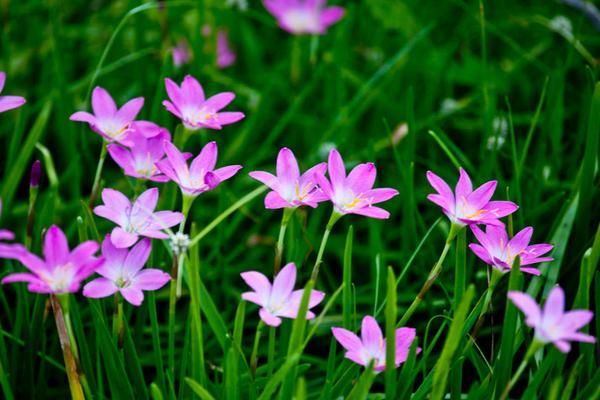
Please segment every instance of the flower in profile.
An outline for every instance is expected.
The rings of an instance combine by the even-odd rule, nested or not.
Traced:
[[[293,290],[296,280],[296,267],[294,263],[289,263],[277,274],[272,285],[266,276],[259,272],[255,271],[241,272],[241,276],[244,280],[253,290],[252,292],[246,292],[242,294],[242,299],[256,304],[262,307],[259,311],[260,318],[268,325],[278,327],[282,321],[280,317],[295,319],[298,313],[304,289],[297,290]],[[311,290],[308,307],[309,309],[319,304],[324,299],[325,293],[315,290]],[[316,315],[309,310],[306,317],[308,319],[313,319]]]
[[[3,112],[20,107],[27,102],[24,97],[18,96],[0,96],[0,112]],[[0,94],[5,84],[6,76],[5,72],[0,71]]]
[[[140,111],[144,103],[144,98],[140,97],[132,99],[126,103],[119,109],[117,109],[115,102],[107,91],[101,87],[97,87],[93,90],[92,97],[92,107],[94,114],[83,111],[76,112],[70,116],[70,120],[74,121],[87,122],[93,130],[99,134],[108,142],[117,142],[130,147],[133,144],[128,140],[128,136],[131,130],[131,125]]]
[[[550,292],[543,309],[541,308],[531,296],[526,293],[515,291],[508,292],[509,299],[525,314],[526,318],[525,323],[530,327],[534,328],[535,339],[542,343],[553,343],[561,352],[566,353],[570,350],[570,345],[569,341],[577,341],[582,342],[595,343],[596,339],[593,336],[577,331],[582,327],[589,323],[593,316],[593,312],[588,310],[582,310],[564,311],[565,301],[564,290],[560,287],[556,286]]]
[[[224,29],[219,29],[217,33],[217,56],[216,63],[218,68],[223,69],[228,67],[234,64],[236,60],[236,54],[231,48],[229,42],[228,36],[228,32]]]
[[[161,173],[161,171],[157,168],[156,163],[164,158],[164,154],[163,141],[171,141],[171,136],[167,130],[161,128],[158,132],[149,126],[139,129],[135,128],[138,123],[133,124],[133,130],[128,137],[132,145],[129,149],[118,144],[109,144],[107,147],[108,152],[116,163],[124,170],[125,175],[131,176],[140,179],[149,180],[157,182],[166,182],[170,179]],[[154,134],[154,136],[147,137],[145,133]]]
[[[91,275],[104,261],[103,257],[98,258],[94,256],[100,246],[94,241],[87,241],[77,246],[73,251],[69,250],[67,239],[61,229],[54,225],[48,229],[45,235],[43,248],[44,260],[24,249],[15,257],[31,272],[27,273],[12,273],[2,279],[3,284],[15,282],[28,282],[28,291],[39,293],[52,293],[57,294],[78,291],[82,281]]]
[[[263,183],[273,190],[265,197],[265,205],[266,209],[293,208],[303,205],[307,205],[314,208],[318,203],[329,199],[318,187],[316,175],[324,176],[325,171],[327,167],[327,163],[321,163],[307,170],[304,174],[300,175],[298,164],[293,152],[287,148],[282,148],[278,154],[276,170],[277,176],[272,175],[271,173],[260,171],[255,171],[248,173],[251,177]]]
[[[498,225],[504,225],[498,219],[512,213],[519,208],[515,203],[508,201],[490,201],[497,184],[496,180],[487,182],[478,188],[473,190],[471,181],[467,173],[460,167],[460,175],[454,194],[445,181],[430,171],[427,172],[427,179],[438,194],[431,194],[427,196],[428,199],[442,208],[443,212],[449,217],[452,223],[463,226],[475,224]]]
[[[389,218],[389,212],[379,207],[373,205],[390,199],[399,194],[397,190],[389,188],[383,188],[373,189],[374,182],[376,177],[376,169],[374,163],[367,163],[356,165],[347,177],[342,157],[336,149],[332,149],[329,154],[328,163],[329,181],[321,175],[315,175],[320,186],[326,197],[330,199],[334,206],[334,210],[340,214],[356,214],[379,219],[385,219]]]
[[[339,21],[343,16],[345,12],[344,8],[338,6],[326,7],[326,0],[263,0],[265,8],[276,18],[280,27],[290,33],[295,34],[324,34],[329,27]]]
[[[527,267],[529,265],[553,260],[553,257],[541,257],[545,254],[552,250],[553,246],[549,244],[541,244],[529,245],[533,232],[533,227],[526,227],[509,240],[505,227],[501,226],[487,225],[485,233],[475,225],[471,225],[471,229],[478,240],[480,244],[470,243],[469,247],[481,260],[503,272],[509,272],[513,265],[517,256],[520,258],[520,271],[540,276],[540,272],[537,268]]]
[[[191,52],[189,46],[185,40],[182,39],[177,42],[177,46],[171,48],[173,63],[175,67],[180,67],[185,64],[188,64],[191,60]]]
[[[366,366],[373,362],[375,371],[380,372],[386,369],[386,341],[378,324],[374,317],[368,315],[363,318],[361,328],[361,338],[352,332],[343,328],[333,327],[332,332],[337,341],[347,350],[345,357],[358,364]],[[395,368],[398,368],[407,359],[411,345],[416,335],[416,330],[413,328],[404,327],[395,330]],[[417,354],[422,350],[417,347]]]
[[[243,167],[239,165],[233,165],[215,169],[218,151],[216,142],[211,142],[205,145],[198,156],[192,160],[189,169],[184,154],[179,151],[175,145],[165,140],[163,144],[167,158],[157,163],[158,168],[169,178],[178,184],[183,194],[194,197],[204,192],[212,190],[221,182],[230,178]]]
[[[109,239],[116,248],[127,248],[135,244],[140,236],[159,239],[166,239],[170,236],[162,230],[179,224],[183,220],[183,216],[180,212],[164,211],[154,212],[158,201],[159,192],[157,188],[151,188],[142,193],[132,204],[127,197],[120,192],[112,189],[105,189],[101,192],[104,204],[94,208],[94,213],[119,225],[113,229]]]
[[[102,244],[102,254],[105,258],[104,264],[95,271],[102,276],[91,281],[84,286],[83,295],[92,298],[100,298],[110,296],[118,291],[128,302],[136,306],[140,306],[144,298],[143,290],[157,290],[164,286],[170,279],[170,275],[158,269],[143,268],[147,261],[151,250],[151,239],[143,239],[130,250],[115,247],[110,240],[110,235],[107,235]]]
[[[223,108],[227,106],[235,98],[235,94],[230,92],[223,92],[206,99],[204,92],[202,87],[196,79],[190,75],[186,75],[180,87],[169,78],[165,78],[165,85],[170,101],[166,100],[162,102],[165,108],[179,118],[187,129],[194,130],[202,128],[217,129],[221,129],[223,125],[232,124],[244,118],[244,114],[240,112],[218,112]]]

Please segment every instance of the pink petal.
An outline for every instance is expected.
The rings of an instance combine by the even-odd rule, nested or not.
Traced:
[[[561,340],[552,341],[554,342],[552,343],[563,353],[568,353],[570,350],[571,346],[567,341]]]
[[[214,167],[215,167],[218,155],[218,148],[216,142],[212,141],[205,145],[202,149],[200,153],[192,162],[190,169],[190,175],[192,176],[199,175],[201,170],[204,170],[204,172],[213,171]]]
[[[441,196],[447,200],[447,204],[451,205],[451,208],[454,208],[455,201],[454,199],[454,195],[451,189],[445,181],[431,171],[427,171],[426,175],[427,179],[431,185],[439,194]]]
[[[116,105],[114,101],[108,92],[104,89],[98,86],[93,90],[92,97],[92,108],[96,117],[100,119],[113,117],[117,111]]]
[[[120,192],[116,190],[110,189],[104,189],[102,192],[102,198],[105,205],[116,213],[120,214],[131,208],[131,203],[127,197]]]
[[[98,251],[99,247],[98,243],[94,241],[90,240],[80,244],[73,249],[69,254],[68,259],[74,263],[81,263],[90,261],[94,259],[94,254]]]
[[[213,173],[216,175],[220,182],[228,179],[235,175],[242,167],[241,165],[231,165],[214,170]]]
[[[398,195],[399,193],[397,190],[389,188],[379,188],[366,191],[363,196],[368,200],[370,204],[380,203],[381,202],[386,201]]]
[[[322,26],[323,26],[324,30],[337,22],[344,16],[345,12],[344,8],[337,6],[332,6],[334,7],[329,7],[323,10],[320,17]]]
[[[383,344],[383,337],[382,332],[376,320],[372,316],[368,316],[368,315],[363,318],[361,328],[361,336],[363,345],[366,350],[371,354],[375,354],[381,351]]]
[[[245,114],[241,112],[221,112],[217,114],[216,118],[217,118],[220,125],[226,125],[234,123],[239,121],[245,118]]]
[[[134,169],[134,162],[132,157],[130,151],[121,146],[117,144],[109,144],[107,147],[108,152],[113,160],[124,170],[130,170]]]
[[[314,176],[319,186],[323,192],[323,193],[327,198],[331,200],[333,197],[333,189],[329,180],[322,175],[316,174]]]
[[[490,201],[484,208],[488,211],[484,216],[486,220],[492,218],[501,218],[510,214],[516,211],[519,207],[515,203],[508,201]]]
[[[541,319],[541,309],[533,298],[529,295],[525,293],[516,291],[509,291],[507,296],[515,305],[518,308],[524,313],[527,318],[525,322],[529,327],[534,327],[540,323]]]
[[[353,168],[351,172],[348,175],[345,182],[345,187],[352,189],[356,193],[363,193],[371,190],[374,184],[376,176],[376,169],[374,163],[366,163],[364,164],[360,164]]]
[[[296,281],[296,267],[294,263],[288,263],[278,274],[275,278],[271,291],[270,298],[271,304],[282,304],[286,302],[290,297]]]
[[[43,254],[44,252],[44,257],[48,266],[52,268],[52,267],[64,264],[69,256],[69,249],[67,239],[62,230],[55,225],[53,225],[48,230],[45,236]]]
[[[362,349],[363,346],[361,341],[357,335],[346,329],[337,327],[332,327],[332,333],[338,342],[347,350],[353,352],[359,353]]]
[[[456,186],[455,191],[456,202],[460,200],[465,199],[471,194],[472,190],[472,184],[470,179],[468,175],[464,169],[460,168],[459,171],[459,179]]]
[[[328,170],[332,188],[334,192],[344,189],[344,185],[346,176],[344,163],[342,158],[340,154],[335,148],[330,151],[328,162]]]
[[[251,302],[256,304],[262,306],[264,303],[260,296],[255,292],[243,292],[241,296],[243,300]]]
[[[369,206],[362,208],[353,210],[348,213],[379,219],[387,219],[391,216],[389,212],[381,208],[373,206]]]
[[[6,73],[2,71],[0,71],[0,93],[3,89],[5,84],[6,77]]]
[[[142,215],[146,215],[153,212],[156,207],[158,200],[159,192],[158,188],[152,188],[145,191],[141,194],[138,197],[135,201],[132,208],[131,215],[134,216]]]
[[[125,275],[131,277],[135,276],[137,272],[141,270],[146,263],[149,257],[151,250],[151,240],[146,238],[141,240],[129,251],[127,256],[123,263],[123,271]]]
[[[275,209],[293,207],[293,206],[284,199],[276,192],[272,191],[267,194],[264,201],[265,208],[270,209]]]
[[[276,327],[280,325],[282,321],[281,319],[269,313],[264,307],[259,310],[259,314],[261,318],[267,325],[271,326]]]
[[[28,273],[14,273],[6,276],[2,279],[1,283],[4,284],[18,282],[36,282],[34,283],[42,282],[36,275]]]
[[[181,88],[181,92],[182,99],[184,103],[199,104],[205,101],[205,95],[202,87],[196,79],[190,75],[186,75],[182,83]]]
[[[154,218],[150,226],[150,230],[161,230],[165,229],[170,228],[180,223],[183,219],[183,214],[179,212],[165,211],[159,211],[154,214]]]
[[[163,105],[168,108],[167,104],[177,111],[177,114],[179,114],[178,108],[182,106],[185,102],[182,97],[180,89],[178,85],[169,78],[165,78],[165,86],[167,93],[173,104],[167,101],[163,101]],[[172,112],[174,111],[168,110]]]
[[[164,286],[168,282],[171,280],[171,276],[167,273],[158,269],[144,269],[137,274],[134,281],[132,285],[139,289],[144,290],[157,290]]]
[[[531,274],[537,276],[541,275],[541,273],[539,269],[533,268],[520,268],[521,273],[522,272]]]
[[[118,212],[114,209],[107,206],[102,205],[94,208],[94,214],[107,219],[119,225],[124,225],[126,222],[126,216]]]
[[[144,104],[144,97],[139,97],[131,100],[124,104],[121,108],[117,113],[117,117],[126,123],[129,123],[135,119],[139,113]]]
[[[543,309],[543,319],[545,324],[554,325],[552,324],[558,323],[564,314],[564,304],[565,302],[563,289],[559,286],[555,286],[550,292]]]
[[[165,161],[160,161],[155,163],[155,166],[165,175],[171,180],[180,185],[181,182],[177,173],[172,167],[172,164],[167,160]]]
[[[119,288],[114,284],[114,282],[106,278],[102,277],[93,280],[86,284],[83,289],[83,295],[87,297],[94,298],[101,298],[109,296],[117,292]]]
[[[177,117],[181,119],[183,119],[183,117],[177,106],[166,100],[165,99],[162,103],[163,105],[166,109]]]
[[[115,227],[112,231],[110,239],[113,245],[118,248],[128,248],[132,246],[138,239],[138,235],[136,234],[129,233],[125,231],[119,227]]]
[[[277,177],[279,181],[281,186],[286,187],[291,186],[295,186],[297,181],[300,176],[298,164],[296,159],[293,153],[290,149],[283,147],[279,152],[277,159],[276,172],[277,170]]]
[[[186,176],[189,170],[188,169],[187,164],[182,154],[179,150],[173,143],[164,140],[163,145],[164,150],[169,162],[172,169],[178,178],[178,180],[180,176]],[[166,171],[161,168],[164,173],[168,175]]]
[[[14,240],[15,236],[13,232],[6,230],[0,230],[0,240]]]
[[[246,283],[249,286],[260,296],[261,300],[261,304],[266,304],[270,296],[271,288],[271,284],[265,275],[259,272],[253,271],[250,271],[241,273],[241,277]]]
[[[473,209],[478,210],[484,208],[489,201],[493,195],[496,188],[497,182],[495,181],[489,181],[478,188],[465,197],[467,202]]]
[[[253,171],[249,173],[249,176],[255,179],[264,184],[270,188],[276,191],[279,185],[278,186],[278,181],[277,177],[276,177],[270,173],[261,171]]]
[[[406,327],[402,328],[396,329],[395,334],[395,344],[396,348],[395,353],[395,361],[396,367],[402,363],[407,359],[410,348],[414,339],[416,335],[416,328],[411,328]]]
[[[364,359],[363,358],[362,354],[365,354],[352,351],[349,351],[345,353],[345,357],[357,364],[364,366],[368,366],[368,362]]]
[[[477,244],[472,243],[468,246],[471,250],[476,255],[487,264],[489,265],[493,265],[494,264],[489,253],[488,252],[485,248]]]
[[[71,115],[69,119],[73,121],[86,122],[93,125],[97,124],[97,121],[95,116],[87,112],[82,111],[78,111]]]
[[[574,332],[578,330],[589,323],[593,317],[594,313],[588,310],[573,310],[565,313],[560,322],[561,328],[565,330],[570,332]]]
[[[509,241],[508,246],[510,246],[510,250],[511,254],[515,255],[519,253],[527,247],[531,239],[533,232],[533,227],[526,227],[520,231]]]
[[[438,194],[429,194],[427,197],[428,200],[441,207],[444,211],[452,213],[454,213],[454,203],[449,199]]]
[[[231,92],[224,92],[215,95],[209,98],[205,101],[204,106],[208,109],[217,111],[225,107],[233,101],[235,97],[235,94]]]
[[[0,99],[0,112],[2,112],[17,108],[21,106],[26,103],[26,99],[20,96],[1,96]]]
[[[124,288],[120,288],[119,290],[124,299],[128,301],[131,304],[135,306],[140,306],[143,301],[144,297],[143,291],[135,287],[131,287]]]

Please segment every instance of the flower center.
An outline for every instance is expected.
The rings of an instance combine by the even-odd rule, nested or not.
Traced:
[[[285,22],[293,31],[298,33],[315,32],[319,31],[319,18],[318,14],[316,10],[304,9],[297,9],[286,12],[283,17]]]

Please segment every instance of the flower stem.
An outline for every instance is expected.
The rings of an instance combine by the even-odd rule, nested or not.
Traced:
[[[275,327],[269,327],[268,351],[268,364],[267,375],[269,378],[272,374],[274,368],[275,351],[276,335],[276,331]]]
[[[334,210],[332,213],[325,230],[320,246],[315,263],[312,270],[311,279],[315,284],[317,279],[323,254],[331,231],[336,222],[340,219],[343,214],[338,213]]]
[[[119,349],[122,349],[123,345],[124,330],[123,317],[123,303],[122,296],[117,291],[114,296],[113,324],[112,327],[113,338]]]
[[[454,304],[454,309],[457,310],[466,287],[466,230],[462,229],[456,236],[456,245],[455,249],[456,257],[455,273]]]
[[[497,269],[492,267],[492,275],[487,289],[485,295],[484,303],[479,316],[476,322],[471,334],[471,338],[468,343],[463,354],[468,350],[475,340],[480,329],[484,322],[485,316],[488,312],[489,308],[491,304],[493,293],[499,281],[504,274]]]
[[[452,242],[457,233],[464,227],[456,224],[452,224],[442,252],[438,260],[430,272],[426,281],[417,295],[399,322],[397,326],[404,326],[405,324],[410,318],[422,301],[424,297],[436,280],[441,271],[443,263],[452,244]]]
[[[261,319],[257,326],[254,342],[253,348],[250,361],[251,373],[253,380],[256,376],[257,364],[258,359],[257,354],[258,356],[258,349],[263,327],[266,325]]]
[[[107,142],[103,141],[100,155],[95,174],[95,176],[88,204],[90,209],[92,209],[94,204],[97,197],[100,184],[100,180],[104,163],[107,153]]]
[[[507,398],[510,391],[514,386],[524,371],[529,361],[538,350],[543,347],[543,343],[535,339],[531,344],[522,362],[519,366],[517,370],[505,388],[499,400],[504,400]]]
[[[179,233],[183,233],[190,209],[195,198],[194,196],[189,196],[183,193],[182,198],[182,213],[184,217],[179,226]],[[178,260],[179,272],[176,277],[176,297],[180,299],[182,291],[182,286],[184,263],[184,254],[173,255],[178,256]]]
[[[175,307],[177,299],[176,292],[178,269],[178,257],[175,253],[173,256],[171,278],[169,302],[168,321],[168,366],[172,380],[175,376],[175,337],[174,333],[175,325]]]
[[[274,277],[278,274],[281,266],[283,255],[284,240],[286,231],[289,221],[295,210],[295,208],[284,208],[279,235],[276,250],[274,265]]]

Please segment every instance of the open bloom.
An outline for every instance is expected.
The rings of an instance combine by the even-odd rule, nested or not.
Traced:
[[[107,91],[101,87],[97,87],[93,90],[92,97],[92,107],[94,114],[83,111],[76,112],[70,116],[70,120],[76,121],[87,122],[93,130],[99,134],[108,142],[117,142],[127,146],[133,145],[128,139],[130,131],[131,124],[139,113],[144,103],[144,99],[141,97],[135,98],[127,102],[119,109],[117,109],[115,102]]]
[[[165,128],[157,131],[150,127],[146,127],[141,129],[134,129],[128,137],[132,145],[129,149],[118,144],[109,144],[107,147],[108,152],[116,163],[124,170],[125,175],[158,182],[166,182],[170,179],[161,173],[161,171],[157,168],[156,163],[164,158],[164,154],[163,141],[171,141],[171,136]],[[150,137],[146,137],[144,133],[151,133],[156,135]],[[137,122],[132,125],[137,126]]]
[[[166,239],[170,236],[161,230],[177,225],[183,220],[183,216],[180,212],[164,211],[154,212],[158,201],[159,192],[157,188],[151,188],[142,193],[132,204],[127,197],[120,192],[112,189],[105,189],[101,192],[104,204],[94,208],[94,213],[119,225],[113,229],[110,238],[113,245],[118,248],[128,248],[138,241],[139,236],[161,239]]]
[[[597,342],[594,337],[584,333],[578,332],[579,329],[589,323],[593,316],[593,312],[588,310],[576,310],[565,312],[564,309],[565,302],[563,289],[557,285],[550,292],[543,309],[541,308],[531,296],[526,293],[515,291],[508,292],[508,296],[515,305],[525,314],[526,318],[525,323],[534,329],[535,335],[535,339],[543,343],[548,343],[552,342],[561,352],[565,353],[570,350],[570,345],[569,341],[575,341],[593,343]]]
[[[93,241],[87,241],[77,246],[73,251],[69,250],[67,239],[61,229],[54,225],[48,229],[45,236],[43,249],[44,260],[27,251],[23,251],[18,254],[17,258],[31,273],[13,273],[2,279],[2,283],[27,282],[29,291],[39,293],[57,293],[78,292],[81,282],[89,276],[104,262],[104,258],[98,258],[94,256],[98,249],[98,244]]]
[[[376,177],[376,169],[374,163],[366,163],[357,165],[347,177],[342,157],[335,148],[330,151],[328,162],[329,181],[321,175],[315,175],[320,186],[326,197],[330,199],[334,206],[334,210],[341,214],[356,214],[374,218],[383,219],[389,218],[389,212],[381,208],[373,206],[374,204],[388,200],[397,195],[399,191],[389,188],[383,188],[373,189],[374,182]]]
[[[471,181],[467,173],[460,167],[460,175],[454,194],[445,181],[430,171],[427,172],[427,179],[438,194],[431,194],[427,196],[428,199],[441,207],[443,211],[450,219],[453,223],[461,225],[481,224],[492,225],[503,225],[498,219],[512,213],[519,208],[515,203],[508,201],[490,201],[497,184],[496,180],[487,182],[478,188],[473,190]]]
[[[251,177],[263,183],[273,190],[265,196],[265,207],[269,209],[286,208],[290,208],[297,207],[301,205],[307,205],[314,208],[318,203],[329,199],[318,187],[316,175],[324,176],[325,171],[327,167],[327,163],[321,163],[307,170],[304,174],[300,175],[298,164],[293,152],[287,148],[282,148],[278,154],[276,170],[277,176],[261,171],[255,171],[248,173]]]
[[[481,244],[470,243],[469,247],[476,255],[486,263],[504,272],[510,271],[517,256],[520,258],[520,271],[539,276],[540,272],[538,269],[526,266],[534,264],[553,260],[553,257],[541,257],[554,247],[549,244],[542,244],[528,245],[533,233],[533,228],[527,227],[516,234],[513,238],[509,240],[505,227],[501,226],[487,225],[485,233],[474,224],[471,228],[475,236]]]
[[[272,285],[266,276],[259,272],[251,271],[242,273],[241,276],[244,280],[254,291],[241,294],[243,299],[257,304],[262,307],[259,311],[260,318],[268,325],[273,326],[279,326],[282,322],[280,317],[296,319],[304,290],[305,289],[293,290],[296,279],[296,267],[294,263],[288,263],[276,276]],[[311,308],[319,304],[323,300],[325,293],[315,290],[311,290],[308,308]],[[314,318],[315,314],[309,310],[306,317],[308,319]]]
[[[238,165],[233,165],[215,169],[217,158],[218,150],[216,142],[211,142],[204,146],[200,153],[191,163],[189,169],[184,155],[170,142],[164,141],[163,145],[167,158],[157,163],[158,168],[169,178],[178,184],[184,194],[191,196],[196,196],[204,192],[212,190],[221,182],[230,178],[238,172],[243,166]]]
[[[378,372],[385,370],[386,364],[386,341],[378,324],[374,317],[370,316],[365,316],[362,321],[361,332],[361,339],[352,332],[343,328],[336,327],[332,328],[332,332],[337,341],[347,350],[345,357],[356,363],[367,367],[372,360],[374,363],[374,370]],[[411,345],[416,335],[416,329],[406,327],[395,330],[395,369],[407,359]],[[422,350],[418,347],[417,353]]]
[[[264,0],[264,6],[277,20],[280,27],[285,30],[293,34],[324,34],[329,27],[339,21],[343,16],[345,12],[343,8],[338,6],[326,7],[326,0]]]
[[[170,280],[170,275],[158,269],[142,269],[148,259],[151,249],[151,239],[143,239],[130,250],[117,248],[112,243],[108,234],[102,244],[102,253],[105,258],[105,263],[95,271],[102,276],[87,283],[83,289],[83,294],[88,297],[95,298],[107,297],[118,291],[130,303],[136,306],[140,306],[144,298],[143,290],[158,290]]]
[[[187,129],[195,130],[201,128],[220,129],[225,125],[234,123],[244,118],[244,114],[240,112],[218,112],[234,100],[236,94],[229,92],[223,92],[206,99],[204,92],[202,87],[196,79],[190,75],[186,75],[180,87],[170,79],[166,78],[165,83],[166,88],[170,101],[166,100],[162,102],[165,108],[179,118]]]
[[[18,96],[0,96],[0,112],[2,112],[17,108],[21,106],[26,102],[25,98]],[[0,91],[1,93],[5,83],[6,77],[5,72],[0,71]]]

